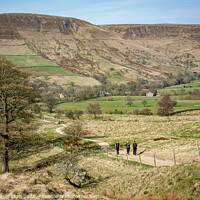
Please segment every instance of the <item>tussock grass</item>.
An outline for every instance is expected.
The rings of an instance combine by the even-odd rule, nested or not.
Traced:
[[[141,167],[131,165],[127,165],[122,162],[118,161],[112,161],[108,159],[92,158],[87,158],[80,160],[80,165],[89,171],[90,176],[95,177],[98,182],[92,186],[91,186],[90,190],[94,189],[100,193],[112,199],[131,199],[135,198],[148,197],[142,199],[153,199],[155,196],[155,199],[165,199],[175,197],[178,199],[185,196],[185,199],[191,198],[195,198],[200,197],[200,191],[197,190],[199,186],[200,182],[199,178],[200,173],[199,171],[200,163],[196,163],[196,165],[184,165],[177,167],[148,168],[143,166]],[[154,195],[153,197],[150,195]]]
[[[151,116],[138,116],[112,115],[112,121],[98,120],[85,120],[85,126],[95,137],[99,137],[99,139],[107,142],[113,146],[118,139],[123,149],[127,140],[131,143],[136,140],[138,144],[138,152],[143,151],[145,148],[146,150],[145,154],[151,156],[155,153],[158,158],[162,159],[173,160],[173,149],[175,149],[176,157],[178,162],[183,163],[192,162],[199,159],[197,150],[196,146],[196,142],[200,143],[200,121],[198,115],[174,116],[170,117],[170,121],[167,117]],[[158,138],[165,138],[159,141]],[[100,138],[104,136],[104,139]]]

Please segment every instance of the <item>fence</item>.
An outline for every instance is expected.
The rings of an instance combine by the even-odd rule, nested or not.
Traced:
[[[171,150],[171,158],[170,160],[166,160],[160,159],[157,157],[156,158],[156,153],[150,156],[144,155],[144,151],[141,152],[136,155],[129,155],[125,153],[124,154],[124,150],[125,149],[120,149],[121,152],[123,150],[123,153],[117,154],[115,154],[115,150],[114,148],[108,149],[105,148],[101,149],[87,149],[89,148],[81,149],[76,149],[71,148],[70,151],[77,151],[77,153],[82,154],[86,156],[90,155],[93,156],[97,156],[102,157],[108,159],[112,159],[117,161],[121,161],[120,160],[124,162],[128,165],[130,164],[139,165],[145,165],[157,167],[162,166],[173,166],[182,164],[185,162],[178,162],[177,159],[177,155],[178,155],[177,151],[180,150],[185,150],[184,148],[180,148],[174,149]],[[190,148],[190,150],[193,149],[197,149],[193,152],[196,152],[194,158],[195,156],[195,161],[200,160],[200,151],[199,147],[198,142],[195,143],[196,147]]]

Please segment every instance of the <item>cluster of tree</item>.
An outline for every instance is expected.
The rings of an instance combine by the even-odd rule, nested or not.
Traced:
[[[69,118],[70,119],[80,119],[80,115],[81,116],[85,113],[81,110],[77,110],[71,111],[73,110],[67,110],[69,111],[65,111],[65,116]]]
[[[63,89],[62,87],[57,85],[55,82],[51,84],[43,82],[37,79],[31,79],[31,86],[34,86],[39,89],[40,94],[43,98],[44,102],[48,102],[49,97],[54,98],[55,105],[56,103],[55,97],[58,101],[61,98],[59,94],[63,94],[65,97],[65,101],[70,102],[81,101],[86,100],[104,95],[119,96],[145,96],[148,91],[156,91],[157,89],[175,85],[188,83],[192,80],[200,79],[200,75],[197,73],[190,73],[186,71],[182,74],[175,75],[171,74],[167,74],[167,79],[162,79],[155,81],[150,81],[139,78],[135,81],[131,81],[126,83],[120,84],[103,83],[98,86],[76,86],[72,83],[67,89]],[[49,104],[50,113],[52,111]],[[129,105],[132,106],[130,101]],[[179,92],[183,92],[182,90]],[[162,94],[165,95],[165,93]],[[196,92],[198,91],[193,91]]]
[[[186,96],[183,98],[188,99],[198,99],[199,96],[200,98],[200,89],[186,90],[184,86],[182,87],[184,88],[177,90],[173,90],[165,91],[161,92],[162,97],[163,96],[167,95],[174,96]]]
[[[149,90],[154,91],[156,91],[156,89],[162,88],[174,85],[189,83],[190,81],[198,79],[200,75],[196,73],[191,73],[185,72],[182,74],[174,75],[170,74],[167,79],[164,79],[156,81],[148,81],[140,78],[135,81],[131,81],[126,83],[120,84],[112,84],[108,83],[106,84],[102,84],[99,86],[89,87],[91,86],[77,87],[76,88],[73,86],[69,87],[65,92],[66,96],[66,101],[80,101],[98,97],[102,95],[102,91],[113,96],[145,96],[146,94]],[[130,106],[131,106],[131,101],[128,101]]]
[[[85,113],[81,110],[73,110],[75,111],[70,110],[64,111],[60,110],[56,110],[57,118],[61,117],[62,114],[66,114],[64,115],[70,119],[78,119]],[[86,113],[90,115],[93,115],[95,119],[96,117],[97,119],[97,115],[102,113],[102,111],[99,103],[95,104],[89,104],[86,108]]]

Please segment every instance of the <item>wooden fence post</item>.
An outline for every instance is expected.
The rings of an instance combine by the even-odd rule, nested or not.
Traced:
[[[156,158],[154,153],[154,165],[156,168]]]
[[[174,165],[176,165],[176,160],[175,153],[175,149],[173,149],[173,155],[174,161]]]
[[[199,158],[200,156],[200,152],[198,144],[198,142],[196,142],[198,152]]]
[[[140,165],[141,167],[141,157],[139,153]]]

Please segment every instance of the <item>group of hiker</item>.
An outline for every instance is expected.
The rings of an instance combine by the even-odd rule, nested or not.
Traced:
[[[136,155],[137,151],[137,146],[138,146],[135,140],[132,145],[133,149],[133,155]],[[115,143],[116,152],[117,156],[119,154],[119,150],[120,146],[119,142],[117,141],[116,145]],[[124,146],[126,146],[127,154],[128,156],[130,151],[130,147],[131,147],[129,142],[127,141],[126,145]]]

